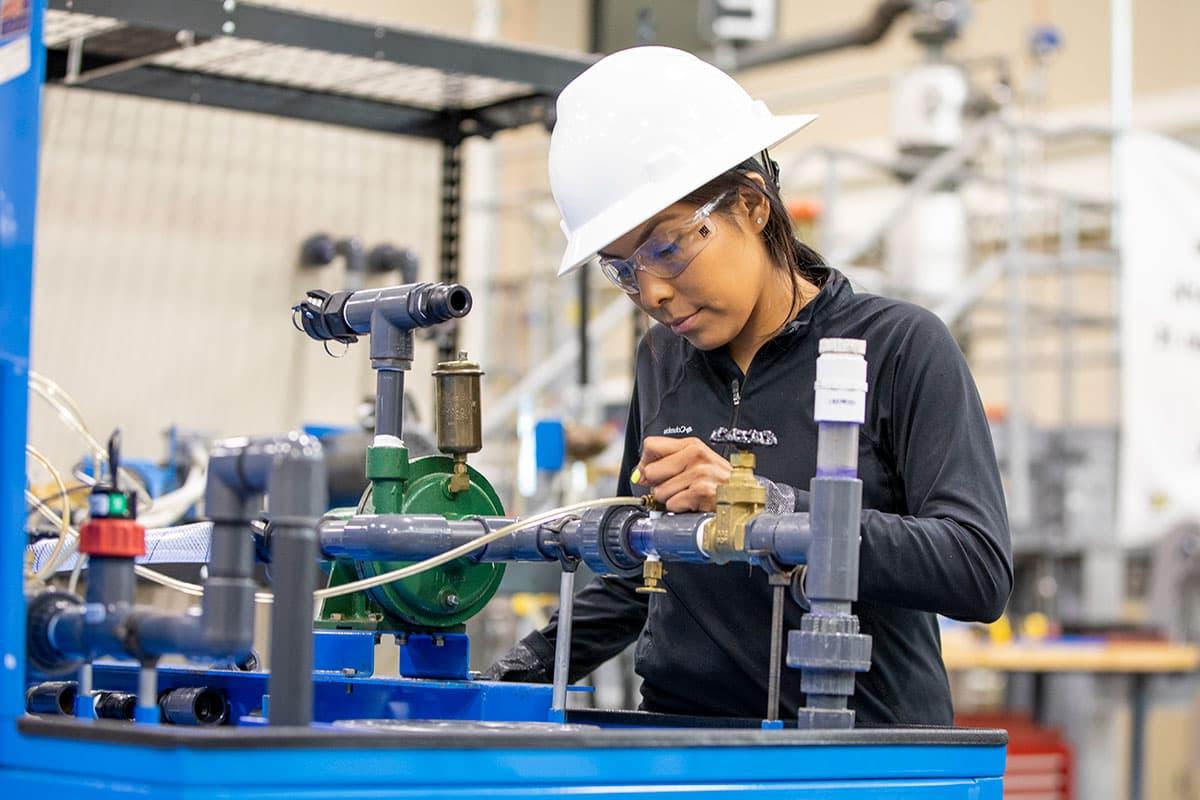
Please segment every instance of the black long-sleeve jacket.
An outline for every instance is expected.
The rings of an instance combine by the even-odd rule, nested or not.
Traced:
[[[745,376],[724,349],[703,353],[662,326],[654,326],[639,345],[635,385],[618,492],[630,493],[629,473],[639,458],[641,441],[652,434],[706,439],[719,425],[774,432],[778,446],[757,449],[757,475],[796,488],[796,510],[807,510],[807,487],[815,472],[817,428],[813,418],[815,365],[821,337],[865,338],[868,367],[867,420],[861,431],[859,455],[863,500],[859,602],[854,605],[863,631],[873,637],[872,668],[858,677],[853,699],[859,725],[952,723],[952,707],[935,614],[966,620],[994,621],[1004,610],[1012,585],[1010,539],[1002,487],[984,410],[964,357],[941,320],[913,304],[854,292],[842,274],[828,269],[818,296],[778,336],[761,347]],[[571,679],[588,673],[637,638],[636,670],[643,678],[643,709],[669,713],[762,717],[766,704],[771,596],[764,572],[741,563],[723,566],[667,564],[666,595],[636,595],[637,580],[597,578],[580,591],[575,602]],[[556,621],[521,642],[548,680],[553,659]],[[803,703],[799,672],[784,668],[781,694],[784,713],[792,716]],[[784,629],[798,629],[803,611],[788,602]]]

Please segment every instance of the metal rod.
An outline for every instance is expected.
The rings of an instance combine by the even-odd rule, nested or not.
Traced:
[[[835,158],[872,169],[891,177],[918,174],[928,166],[931,161],[930,157],[914,156],[882,156],[849,148],[831,147],[819,147],[802,153],[788,165],[785,175],[796,174],[807,159],[816,156],[827,158]],[[1019,184],[1020,190],[1025,194],[1070,202],[1082,208],[1107,210],[1112,207],[1114,201],[1107,197],[1069,191],[1025,177]],[[999,188],[1007,188],[1009,182],[1005,176],[994,176],[966,163],[956,175],[959,180]],[[1023,128],[1005,125],[1006,130],[1019,132],[1023,135],[1035,136],[1035,132]]]
[[[1005,273],[1007,292],[1007,326],[1009,363],[1008,378],[1008,471],[1011,523],[1017,534],[1028,534],[1031,520],[1028,436],[1024,405],[1025,329],[1024,271],[1021,258],[1023,234],[1021,220],[1020,189],[1020,140],[1018,131],[1013,129],[1008,132],[1009,138],[1005,169],[1009,182],[1007,248],[1005,260]]]
[[[1061,353],[1060,402],[1061,426],[1065,431],[1072,426],[1073,420],[1075,369],[1074,310],[1074,277],[1071,270],[1065,267],[1065,262],[1078,251],[1079,239],[1079,227],[1078,210],[1073,204],[1065,203],[1060,210],[1060,253],[1063,257],[1063,266],[1059,271],[1061,316],[1060,320],[1061,340],[1060,345]]]
[[[68,45],[67,64],[66,74],[64,78],[64,83],[69,84],[73,84],[77,82],[80,76],[84,41],[84,37],[78,37],[70,40]]]
[[[460,245],[462,150],[459,135],[456,129],[454,136],[443,143],[442,152],[440,227],[440,280],[447,283],[456,283],[459,278],[459,251]],[[453,325],[440,331],[438,337],[438,361],[451,361],[458,352],[458,327]]]
[[[1147,692],[1149,677],[1146,673],[1134,673],[1130,675],[1131,709],[1130,754],[1128,800],[1140,800],[1144,795],[1145,728],[1148,709]]]
[[[786,587],[782,584],[774,584],[772,590],[772,615],[770,637],[770,659],[768,677],[768,696],[766,721],[774,722],[779,718],[781,669],[784,592]]]
[[[587,327],[590,314],[590,289],[588,280],[591,271],[587,269],[579,269],[577,273],[577,290],[579,306],[579,319],[577,325],[577,338],[579,343],[580,353],[578,375],[578,383],[582,389],[590,383],[590,351]]]
[[[555,649],[555,656],[551,710],[565,712],[567,689],[569,682],[569,676],[575,572],[573,569],[563,569],[560,582],[560,599]]]
[[[1110,240],[1112,248],[1120,255],[1124,247],[1121,235],[1122,216],[1120,204],[1123,177],[1126,167],[1120,155],[1123,143],[1133,121],[1134,62],[1133,45],[1133,0],[1110,0],[1110,104],[1113,135],[1110,143],[1112,207],[1110,218]],[[1112,308],[1117,320],[1112,332],[1113,349],[1120,355],[1123,325],[1121,319],[1123,272],[1119,256],[1111,288]],[[1113,421],[1121,420],[1122,379],[1119,361],[1111,380]]]

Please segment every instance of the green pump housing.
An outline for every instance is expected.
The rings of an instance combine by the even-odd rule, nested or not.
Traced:
[[[499,588],[505,569],[503,564],[475,563],[464,557],[422,573],[361,592],[325,600],[315,624],[317,628],[415,632],[428,631],[452,632],[462,630],[465,622],[484,608]],[[455,462],[446,456],[428,456],[409,461],[407,448],[372,446],[367,451],[367,476],[371,481],[357,508],[337,509],[330,513],[349,517],[356,513],[393,513],[438,514],[450,519],[504,515],[500,499],[483,475],[468,465],[469,486],[458,492],[450,491]],[[369,561],[327,561],[330,587],[372,577],[407,566],[405,562]]]

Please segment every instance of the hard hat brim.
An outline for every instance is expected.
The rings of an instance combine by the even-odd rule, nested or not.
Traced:
[[[561,277],[578,269],[604,247],[635,229],[649,219],[729,169],[788,138],[814,121],[818,115],[777,115],[759,127],[753,137],[739,137],[718,151],[709,163],[720,166],[708,175],[698,174],[693,170],[634,188],[624,199],[570,234],[557,274]]]

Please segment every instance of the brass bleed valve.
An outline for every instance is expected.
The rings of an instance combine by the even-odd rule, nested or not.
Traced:
[[[666,590],[662,585],[665,574],[665,568],[663,562],[656,556],[647,556],[643,564],[643,584],[634,591],[643,594],[665,594]]]
[[[758,483],[754,475],[755,457],[752,452],[739,450],[731,455],[732,473],[728,482],[717,488],[715,517],[704,529],[702,541],[703,550],[716,563],[727,563],[734,554],[742,553],[745,549],[747,524],[765,509],[767,496],[766,489]]]
[[[639,594],[665,594],[666,590],[662,584],[666,573],[665,566],[659,557],[649,553],[643,563],[643,585],[635,590]],[[643,496],[643,505],[648,511],[651,518],[661,517],[666,510],[664,505],[653,497],[652,491]]]
[[[457,494],[470,489],[470,479],[467,467],[467,455],[479,451],[482,447],[481,398],[481,378],[484,373],[476,362],[468,360],[467,353],[459,351],[457,360],[439,363],[434,371],[437,445],[440,451],[454,459],[453,471],[446,488],[450,494]]]

